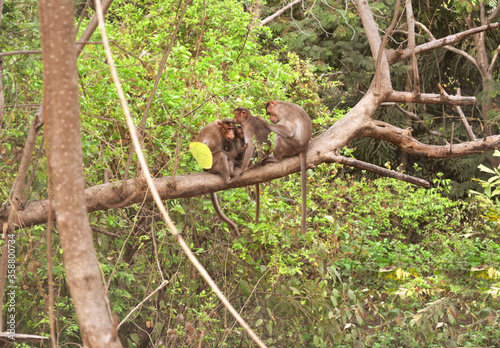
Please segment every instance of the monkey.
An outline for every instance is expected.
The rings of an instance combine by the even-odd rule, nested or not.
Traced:
[[[241,163],[243,159],[244,153],[248,145],[245,141],[244,136],[243,130],[241,126],[236,126],[235,129],[235,150],[234,150],[236,155],[234,161],[235,161],[235,165],[237,165],[241,167]]]
[[[239,107],[234,110],[235,115],[234,119],[235,123],[240,124],[242,128],[246,145],[247,146],[240,167],[234,176],[243,174],[248,168],[262,163],[268,156],[270,152],[271,143],[269,140],[269,136],[271,132],[269,128],[269,123],[261,117],[252,115],[249,109],[243,107]],[[260,208],[260,191],[259,184],[255,184],[256,194],[256,223],[259,224]],[[250,161],[255,158],[258,160],[250,166]]]
[[[245,142],[247,147],[244,154],[239,173],[241,175],[249,168],[259,164],[269,155],[271,143],[268,138],[270,133],[269,124],[266,120],[258,116],[254,116],[249,109],[243,107],[239,107],[234,110],[235,115],[234,120],[236,124],[240,124],[242,128]],[[250,165],[250,161],[255,158],[258,160],[254,163]]]
[[[211,173],[220,173],[224,179],[225,183],[230,182],[234,171],[234,158],[236,157],[235,148],[235,125],[233,119],[225,119],[214,121],[203,128],[196,139],[197,142],[201,142],[208,146],[213,156],[212,166],[208,171]]]
[[[302,219],[301,226],[302,234],[305,234],[306,230],[307,205],[306,170],[306,151],[312,136],[312,122],[306,111],[300,106],[294,103],[271,100],[266,106],[266,113],[270,118],[271,123],[268,127],[272,132],[276,133],[273,154],[266,159],[266,163],[273,162],[279,162],[284,157],[290,157],[299,154],[301,170]]]
[[[230,182],[234,174],[235,159],[237,155],[236,142],[241,140],[235,138],[235,125],[233,119],[226,118],[212,122],[202,129],[196,139],[197,142],[203,143],[209,147],[213,157],[212,166],[208,171],[215,174],[221,174],[226,184]],[[227,217],[222,211],[216,193],[210,193],[212,203],[219,217],[234,229],[238,237],[240,237],[239,229],[236,224]]]

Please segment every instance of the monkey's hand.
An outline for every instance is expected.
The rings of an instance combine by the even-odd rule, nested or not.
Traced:
[[[236,167],[233,173],[233,178],[235,178],[235,179],[240,177],[242,174],[243,173],[240,167],[237,168]]]
[[[263,164],[270,163],[275,163],[280,162],[272,155],[268,156],[264,161]]]

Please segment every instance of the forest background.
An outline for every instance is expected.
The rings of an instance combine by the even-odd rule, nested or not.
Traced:
[[[300,235],[300,182],[297,173],[260,184],[261,222],[255,225],[255,195],[253,186],[236,187],[217,192],[226,214],[241,227],[240,239],[216,216],[206,191],[195,190],[164,202],[175,225],[204,268],[257,335],[268,347],[500,347],[500,255],[498,194],[500,182],[496,152],[488,151],[451,157],[451,145],[471,141],[471,133],[479,139],[496,139],[498,128],[500,30],[492,28],[478,40],[472,37],[416,56],[417,69],[408,59],[391,65],[390,73],[394,90],[413,91],[417,70],[421,92],[440,93],[439,85],[451,95],[476,96],[475,105],[449,105],[388,102],[378,107],[373,118],[410,131],[420,143],[450,146],[450,155],[439,159],[413,155],[399,144],[375,137],[358,137],[340,150],[340,155],[379,166],[375,173],[333,161],[308,167],[308,233]],[[111,49],[133,119],[139,130],[146,160],[154,177],[171,179],[202,171],[187,148],[202,127],[217,118],[233,117],[232,109],[242,105],[263,116],[265,103],[271,99],[292,101],[303,106],[313,121],[313,137],[318,137],[343,118],[367,95],[377,70],[357,4],[350,1],[294,1],[294,7],[271,19],[285,4],[278,1],[113,1],[105,17]],[[12,228],[8,218],[13,202],[25,210],[49,199],[54,176],[47,159],[52,153],[42,124],[36,122],[45,92],[39,2],[27,0],[1,2],[0,189],[0,221],[3,225],[2,257],[9,243],[6,234],[15,234],[16,334],[15,346],[56,346],[85,343],[80,314],[74,303],[59,223],[36,222]],[[255,346],[189,261],[149,196],[132,205],[118,183],[114,188],[119,199],[88,213],[100,276],[117,336],[124,347],[222,347]],[[131,155],[132,143],[109,69],[99,32],[94,32],[77,60],[84,179],[86,190],[141,176],[136,155]],[[498,22],[498,1],[412,1],[416,25],[416,46],[482,25],[485,18]],[[404,20],[409,4],[390,0],[368,2],[382,37],[395,17],[397,21],[387,43],[387,49],[406,48],[409,26]],[[95,3],[75,3],[71,10],[79,39],[94,17]],[[21,200],[13,199],[30,129],[37,129]],[[424,188],[393,178],[388,171],[425,179],[432,187]],[[1,331],[6,332],[10,299],[5,293]],[[483,48],[490,66],[485,70],[478,60]],[[2,334],[0,344],[15,344]],[[202,174],[221,188],[216,177]],[[459,114],[464,113],[469,130]]]

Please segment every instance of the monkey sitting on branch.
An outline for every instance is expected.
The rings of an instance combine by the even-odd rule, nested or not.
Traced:
[[[247,169],[263,162],[269,155],[271,146],[271,141],[268,139],[271,132],[269,128],[269,123],[261,117],[253,115],[248,108],[239,107],[234,110],[235,115],[234,118],[235,123],[240,124],[242,128],[246,146],[247,146],[241,163],[241,168],[237,169],[235,176],[243,174]],[[259,224],[260,206],[260,193],[259,184],[255,184],[256,214],[256,223]]]
[[[266,159],[266,163],[273,162],[279,162],[284,157],[290,157],[299,154],[301,170],[302,219],[301,226],[302,234],[305,234],[306,230],[307,204],[306,175],[306,153],[309,142],[312,136],[312,122],[306,111],[298,105],[293,103],[280,101],[271,100],[266,106],[266,113],[270,118],[271,123],[267,126],[272,132],[276,133],[273,154]]]
[[[241,145],[241,135],[235,137],[235,124],[233,119],[227,119],[217,120],[209,124],[202,129],[197,137],[196,141],[205,144],[209,148],[212,154],[212,166],[208,171],[215,174],[221,174],[224,179],[225,183],[231,182],[234,175],[234,170],[236,163],[236,157],[245,151],[245,144]],[[240,236],[239,230],[236,224],[232,221],[222,212],[216,193],[211,193],[210,196],[215,209],[220,218],[232,227],[238,236]]]

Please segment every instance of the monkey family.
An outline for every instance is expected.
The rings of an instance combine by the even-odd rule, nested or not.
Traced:
[[[282,158],[299,154],[301,170],[302,220],[301,228],[303,235],[306,230],[307,203],[306,198],[306,150],[312,135],[312,123],[306,111],[299,105],[287,102],[271,100],[266,106],[266,113],[270,118],[270,123],[261,117],[253,115],[248,108],[239,107],[234,110],[234,120],[226,119],[212,122],[201,130],[196,140],[205,144],[210,148],[213,156],[213,164],[209,172],[221,174],[227,184],[242,174],[248,169],[259,164],[280,162]],[[239,235],[238,227],[223,214],[219,207],[216,195],[212,194],[212,201],[217,212],[221,218],[233,227]],[[272,155],[270,149],[269,136],[271,132],[276,133]],[[257,211],[256,222],[259,218],[259,191],[257,183],[256,188]],[[235,127],[235,123],[240,125],[242,129]]]

